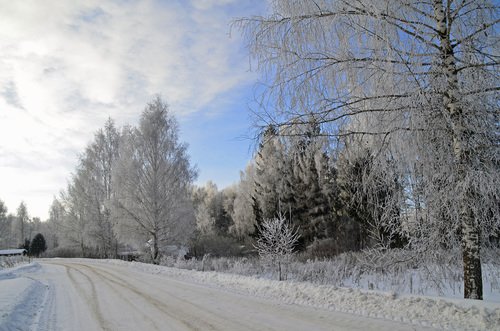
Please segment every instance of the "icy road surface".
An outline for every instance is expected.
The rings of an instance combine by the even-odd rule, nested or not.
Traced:
[[[232,330],[423,330],[424,328],[383,320],[289,304],[239,294],[168,277],[164,275],[155,275],[121,265],[107,264],[89,261],[55,260],[46,260],[42,262],[18,268],[0,275],[0,330]]]

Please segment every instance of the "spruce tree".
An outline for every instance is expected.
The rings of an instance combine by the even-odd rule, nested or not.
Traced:
[[[30,249],[30,255],[34,256],[39,257],[41,253],[45,252],[47,248],[46,243],[44,236],[40,233],[37,233],[31,242]]]

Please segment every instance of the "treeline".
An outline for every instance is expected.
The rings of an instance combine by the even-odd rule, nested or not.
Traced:
[[[31,217],[29,214],[28,207],[25,202],[21,202],[15,213],[9,212],[4,202],[0,199],[0,249],[23,248],[29,249],[31,241],[40,233],[47,234],[53,234],[49,237],[45,238],[49,247],[53,248],[58,245],[54,230],[49,223],[40,221],[42,220],[38,217]]]
[[[371,170],[372,155],[367,145],[344,146],[332,145],[331,141],[322,136],[320,126],[312,122],[302,127],[287,128],[295,130],[282,135],[274,126],[268,126],[261,135],[259,147],[254,157],[243,172],[239,183],[219,191],[216,185],[210,182],[204,187],[194,188],[193,201],[196,212],[197,228],[192,253],[198,257],[208,253],[215,255],[243,254],[252,248],[263,220],[283,215],[299,230],[300,238],[296,250],[311,258],[332,256],[347,251],[355,251],[374,247],[383,248],[404,247],[408,240],[400,230],[402,221],[402,208],[395,202],[401,202],[402,186],[389,173],[377,174]],[[377,177],[376,194],[363,188],[363,180],[368,176]]]
[[[77,256],[111,258],[125,252],[144,253],[148,260],[158,264],[163,253],[184,247],[188,256],[201,257],[207,254],[222,256],[255,254],[254,245],[260,223],[265,219],[283,215],[299,230],[300,241],[295,250],[306,252],[313,257],[326,257],[350,250],[357,250],[378,245],[402,246],[403,240],[381,226],[372,209],[379,208],[381,213],[387,213],[385,205],[365,204],[354,204],[354,199],[359,190],[362,175],[369,165],[369,160],[353,160],[332,147],[330,140],[320,137],[320,125],[309,125],[293,135],[282,135],[271,125],[263,132],[258,149],[237,183],[221,190],[211,181],[202,187],[193,186],[197,171],[190,164],[186,145],[179,141],[178,124],[166,105],[159,97],[146,106],[137,127],[129,126],[118,128],[110,118],[100,130],[79,157],[79,162],[66,187],[51,205],[48,220],[43,226],[50,256]],[[389,196],[395,194],[395,187],[387,185],[380,191]],[[27,236],[17,229],[20,244]],[[20,206],[16,220],[23,219],[23,210]],[[17,221],[17,225],[29,224]]]
[[[254,245],[262,220],[283,215],[299,230],[300,239],[296,249],[310,257],[328,257],[342,252],[359,250],[372,247],[403,247],[408,240],[395,225],[402,222],[401,196],[403,188],[389,172],[377,173],[371,170],[372,154],[368,144],[336,144],[322,136],[320,125],[311,121],[306,125],[286,128],[286,135],[271,125],[263,131],[255,155],[241,175],[240,182],[220,190],[212,181],[201,187],[193,186],[197,171],[190,165],[186,145],[179,141],[177,123],[166,105],[160,98],[156,98],[144,109],[137,127],[127,126],[118,129],[110,118],[79,157],[79,164],[69,181],[66,189],[53,201],[47,226],[54,237],[49,254],[62,256],[115,257],[121,252],[142,252],[152,262],[159,263],[161,255],[184,248],[187,256],[202,257],[208,254],[215,256],[238,256],[255,253]],[[376,195],[363,188],[363,181],[366,176],[377,179]]]
[[[0,204],[1,245],[7,247],[21,246],[38,231],[46,237],[49,256],[75,256],[113,258],[126,251],[134,255],[141,253],[144,259],[159,264],[162,255],[184,252],[186,257],[221,256],[241,256],[255,253],[254,245],[263,220],[283,215],[298,232],[301,238],[294,249],[306,258],[330,257],[343,252],[375,248],[405,248],[420,249],[419,240],[428,233],[448,233],[444,223],[434,229],[426,227],[425,219],[434,216],[429,214],[423,182],[417,171],[401,177],[401,169],[393,154],[383,154],[380,149],[380,137],[347,136],[336,140],[327,137],[313,115],[303,125],[275,126],[269,125],[263,130],[254,156],[240,176],[240,182],[220,190],[212,181],[201,187],[193,185],[197,171],[190,165],[186,144],[179,142],[177,122],[163,101],[157,98],[146,106],[137,127],[129,126],[117,128],[111,118],[98,131],[79,158],[79,162],[66,187],[52,204],[48,221],[43,223],[37,218],[29,218],[25,203],[19,206],[16,215],[8,214],[4,204]],[[436,240],[435,246],[445,249],[450,248],[449,239],[444,236],[442,241]],[[498,230],[490,233],[488,244],[498,246]]]

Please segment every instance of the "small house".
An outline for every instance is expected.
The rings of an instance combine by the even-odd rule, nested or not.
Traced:
[[[0,256],[23,256],[27,255],[27,250],[25,249],[6,249],[4,250],[0,250]]]

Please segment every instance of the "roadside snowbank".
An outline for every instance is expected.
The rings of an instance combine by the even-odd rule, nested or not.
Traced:
[[[27,257],[23,256],[0,256],[0,271],[6,268],[11,268],[21,264],[27,264],[29,259]]]
[[[135,262],[126,262],[118,260],[93,260],[98,263],[125,265],[139,271],[166,276],[179,280],[192,282],[224,289],[229,291],[261,297],[286,303],[304,305],[372,317],[404,322],[424,326],[430,326],[438,329],[455,330],[500,330],[500,304],[491,302],[453,299],[447,299],[419,296],[399,296],[394,293],[362,290],[324,285],[317,285],[305,282],[277,281],[237,275],[212,272],[204,272],[178,269]]]
[[[285,279],[301,282],[309,282],[314,284],[398,293],[403,294],[463,299],[463,265],[458,253],[440,250],[420,260],[414,256],[415,252],[394,249],[386,252],[382,252],[378,250],[370,250],[358,252],[347,252],[328,259],[295,259],[283,268]],[[182,269],[205,271],[212,271],[271,279],[279,279],[276,270],[263,264],[258,257],[213,257],[205,255],[201,260],[192,259],[186,260],[183,255],[176,258],[169,256],[165,256],[160,260],[160,265]],[[484,255],[482,264],[483,286],[483,295],[485,300],[500,303],[500,250],[483,250]]]
[[[0,330],[26,330],[26,325],[32,325],[34,330],[41,315],[41,310],[47,294],[47,286],[36,280],[29,277],[30,273],[36,272],[41,268],[38,262],[1,270],[0,271]]]

